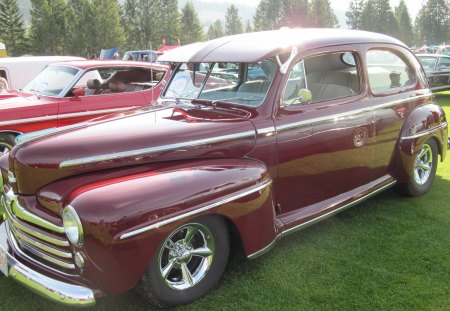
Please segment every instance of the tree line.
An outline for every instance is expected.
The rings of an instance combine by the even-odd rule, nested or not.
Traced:
[[[9,54],[15,56],[24,54],[45,55],[63,55],[67,54],[88,57],[104,48],[119,47],[123,50],[146,49],[159,49],[163,38],[169,45],[184,44],[246,32],[277,29],[284,27],[339,27],[338,21],[333,11],[329,0],[261,0],[252,19],[245,21],[241,18],[237,7],[232,4],[227,9],[224,20],[217,19],[205,30],[192,2],[187,2],[184,7],[180,8],[177,0],[74,0],[31,0],[30,21],[26,28],[17,0],[0,0],[0,41],[6,44]],[[447,41],[449,36],[450,1],[442,0],[426,0],[414,22],[403,0],[393,10],[388,0],[352,0],[346,12],[347,28],[374,31],[397,37],[408,45],[437,44]]]

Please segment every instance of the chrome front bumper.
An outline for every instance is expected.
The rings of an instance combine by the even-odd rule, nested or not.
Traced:
[[[0,218],[0,250],[6,255],[8,276],[25,286],[43,296],[54,301],[67,305],[74,306],[89,306],[95,304],[94,292],[88,288],[59,281],[48,277],[31,269],[18,261],[11,255],[12,250],[8,243],[8,230],[6,220],[4,223]]]

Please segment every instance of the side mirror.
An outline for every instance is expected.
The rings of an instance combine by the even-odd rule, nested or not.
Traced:
[[[312,94],[310,90],[303,88],[305,89],[300,89],[298,92],[298,97],[301,103],[310,103],[312,100]]]
[[[81,88],[75,88],[72,92],[75,97],[78,97],[85,96],[85,89],[80,87]]]

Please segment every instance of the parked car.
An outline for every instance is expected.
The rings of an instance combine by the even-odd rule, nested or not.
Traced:
[[[152,62],[156,62],[158,57],[157,53],[155,51],[149,50],[138,50],[134,51],[126,51],[123,57],[123,60],[140,61]]]
[[[26,56],[22,57],[14,57],[0,58],[0,77],[5,78],[8,82],[10,89],[17,90],[24,87],[30,81],[49,64],[57,62],[80,60],[84,60],[84,58],[71,56]]]
[[[427,76],[430,88],[433,91],[444,91],[450,89],[450,56],[446,55],[438,54],[418,54],[416,55],[424,68],[425,72]]]
[[[141,62],[82,60],[49,65],[20,91],[16,92],[10,92],[5,96],[0,95],[0,154],[10,150],[15,143],[15,138],[21,134],[48,128],[65,126],[110,113],[123,111],[139,107],[145,107],[151,105],[153,100],[157,99],[168,76],[169,67],[165,66]]]
[[[204,295],[218,283],[228,261],[231,240],[234,236],[248,258],[255,258],[267,252],[281,238],[346,209],[390,187],[410,196],[423,195],[431,188],[439,160],[444,161],[448,146],[447,122],[444,112],[435,102],[421,65],[409,49],[396,39],[375,33],[338,29],[299,29],[243,34],[178,48],[161,57],[165,61],[178,63],[155,109],[131,111],[78,126],[22,136],[9,154],[0,157],[2,217],[5,221],[0,226],[0,271],[54,301],[70,305],[90,305],[105,295],[119,295],[136,287],[142,295],[158,306],[173,306],[188,303]],[[234,63],[239,67],[237,78],[223,78],[213,74],[217,63]],[[248,71],[261,68],[261,79],[249,79]]]

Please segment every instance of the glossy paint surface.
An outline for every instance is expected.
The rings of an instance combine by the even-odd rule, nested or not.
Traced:
[[[310,34],[298,44],[299,53],[293,63],[317,55],[351,49],[360,58],[359,92],[344,97],[286,107],[280,105],[288,77],[278,72],[262,105],[258,107],[238,107],[225,103],[163,103],[155,109],[126,112],[39,137],[20,144],[11,151],[7,164],[6,155],[0,159],[2,174],[12,171],[18,182],[10,186],[4,176],[6,187],[13,187],[23,205],[35,214],[60,225],[62,208],[70,203],[80,215],[86,234],[85,244],[81,248],[88,263],[85,269],[65,278],[94,289],[101,294],[120,294],[132,288],[143,274],[159,245],[174,229],[192,219],[211,214],[226,218],[229,225],[238,232],[247,256],[255,257],[267,250],[278,238],[350,206],[398,182],[404,182],[410,178],[413,166],[412,160],[422,142],[434,138],[438,144],[441,158],[445,158],[448,136],[445,116],[426,87],[425,75],[416,58],[399,42],[375,35],[366,37],[358,31],[350,40],[348,31],[337,37],[319,31],[317,38]],[[415,82],[403,87],[375,94],[371,91],[364,62],[367,49],[379,47],[392,50],[415,69]],[[284,35],[265,46],[261,43],[253,54],[251,49],[232,54],[236,59],[254,59],[275,55],[288,38]],[[216,50],[221,39],[201,48],[191,57],[198,59],[219,57],[236,48],[245,35]],[[252,40],[261,42],[261,34],[255,34]]]

